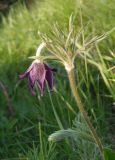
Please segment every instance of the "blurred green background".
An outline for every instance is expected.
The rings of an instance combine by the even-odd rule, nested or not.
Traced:
[[[76,16],[76,27],[78,30],[81,26],[80,21],[80,10],[82,10],[83,20],[83,26],[89,24],[85,34],[95,33],[93,35],[100,35],[112,29],[115,25],[115,0],[98,0],[94,1],[90,0],[81,1],[73,0],[43,0],[19,1],[4,1],[6,0],[0,2],[0,9],[3,4],[7,7],[1,10],[0,13],[1,20],[0,25],[0,159],[40,160],[45,160],[58,159],[63,160],[65,159],[72,160],[76,159],[80,160],[84,159],[78,154],[79,148],[75,147],[73,143],[69,143],[65,140],[55,143],[48,142],[48,136],[55,131],[64,128],[64,129],[71,128],[73,121],[75,118],[76,105],[70,91],[69,84],[66,73],[63,67],[53,62],[50,62],[51,66],[57,67],[58,71],[55,75],[55,91],[50,93],[50,97],[47,88],[43,97],[37,96],[33,98],[28,89],[27,80],[21,81],[18,79],[19,74],[25,71],[31,62],[28,58],[28,56],[34,56],[36,49],[40,42],[40,39],[38,35],[38,31],[49,34],[52,26],[56,21],[63,28],[67,28],[69,17],[73,11]],[[87,64],[87,73],[86,70],[85,62],[78,58],[76,61],[76,67],[75,71],[76,75],[76,80],[79,84],[79,89],[81,97],[91,117],[104,144],[109,145],[114,149],[115,147],[115,137],[114,133],[115,129],[115,107],[113,103],[115,98],[114,89],[115,87],[114,82],[110,83],[110,89],[105,83],[98,69]],[[114,54],[115,50],[114,42],[115,40],[115,30],[104,40],[100,43],[97,52],[100,52],[102,56],[106,57],[104,63],[108,68],[115,65],[115,59],[111,60],[110,51]],[[86,153],[87,160],[92,159],[87,156],[90,156]],[[113,71],[111,77],[115,78]],[[81,155],[86,154],[80,151]],[[70,110],[72,106],[73,111]],[[98,62],[102,64],[102,61]]]

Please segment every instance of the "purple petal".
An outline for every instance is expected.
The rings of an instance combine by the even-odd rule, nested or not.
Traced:
[[[40,90],[42,96],[44,91],[45,85],[45,79],[44,82],[41,83],[40,81],[37,81],[37,84]]]
[[[23,79],[28,76],[29,72],[32,70],[33,66],[33,64],[29,65],[31,66],[25,71],[27,72],[23,72],[25,73],[19,75],[19,78],[22,79]]]
[[[45,79],[46,73],[45,67],[43,63],[34,63],[33,69],[31,70],[29,75],[32,82],[32,83],[36,83],[38,86],[41,92],[42,95],[43,93],[45,83]]]
[[[48,83],[50,89],[52,90],[53,88],[53,83],[54,85],[53,80],[53,74],[52,70],[49,66],[45,64],[46,72],[46,77],[45,77]]]
[[[27,75],[27,72],[24,73],[20,75],[19,76],[20,79],[22,79],[26,77],[27,77],[28,73]]]
[[[33,96],[35,96],[36,95],[33,88],[34,87],[34,83],[33,85],[32,81],[30,77],[28,77],[28,82],[29,88]]]

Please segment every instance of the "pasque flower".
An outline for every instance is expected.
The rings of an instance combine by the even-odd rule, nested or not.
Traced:
[[[33,58],[37,57],[36,58],[32,63],[29,68],[25,71],[26,72],[22,74],[18,77],[21,79],[28,78],[28,82],[30,90],[33,95],[35,95],[34,86],[36,85],[40,90],[42,96],[45,88],[46,80],[51,91],[53,88],[53,73],[55,70],[56,69],[52,69],[50,66],[43,62],[43,60],[39,60],[41,51],[45,46],[45,43],[41,43],[37,49],[36,54],[37,55]]]
[[[19,76],[21,80],[22,79],[27,77],[28,79],[29,88],[30,88],[32,94],[35,95],[34,86],[36,85],[40,90],[42,96],[44,91],[46,80],[48,83],[48,85],[51,91],[53,88],[53,71],[55,71],[55,69],[53,69],[48,65],[45,63],[36,59],[37,60],[34,60],[30,66],[26,71],[26,72],[22,74]]]

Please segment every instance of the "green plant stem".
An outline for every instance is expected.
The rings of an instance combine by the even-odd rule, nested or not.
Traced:
[[[75,99],[80,112],[81,112],[86,122],[90,129],[92,135],[94,139],[96,144],[97,144],[102,155],[103,155],[103,147],[101,142],[92,124],[93,123],[91,123],[86,110],[85,110],[83,105],[81,101],[81,99],[78,92],[74,76],[74,73],[73,68],[71,71],[67,71],[70,84],[71,89],[74,97]]]

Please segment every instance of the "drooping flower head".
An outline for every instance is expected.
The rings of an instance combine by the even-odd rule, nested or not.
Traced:
[[[51,91],[53,88],[53,73],[54,69],[51,69],[51,67],[45,63],[41,61],[37,60],[34,60],[30,66],[26,71],[25,73],[20,75],[20,77],[19,75],[20,79],[22,79],[26,77],[28,78],[29,87],[33,95],[35,95],[34,86],[36,85],[40,90],[42,96],[43,94],[46,82],[47,80],[48,84],[48,85]]]
[[[43,94],[46,82],[46,80],[51,91],[53,88],[53,73],[55,70],[56,69],[52,69],[50,66],[43,62],[43,60],[41,60],[35,59],[30,66],[25,72],[25,73],[22,74],[18,77],[21,79],[28,78],[28,82],[29,86],[30,89],[32,94],[35,95],[34,86],[36,85],[40,90],[42,96]],[[45,46],[45,44],[43,43],[41,43],[36,52],[36,57],[38,58],[40,57],[40,53],[41,51]]]

